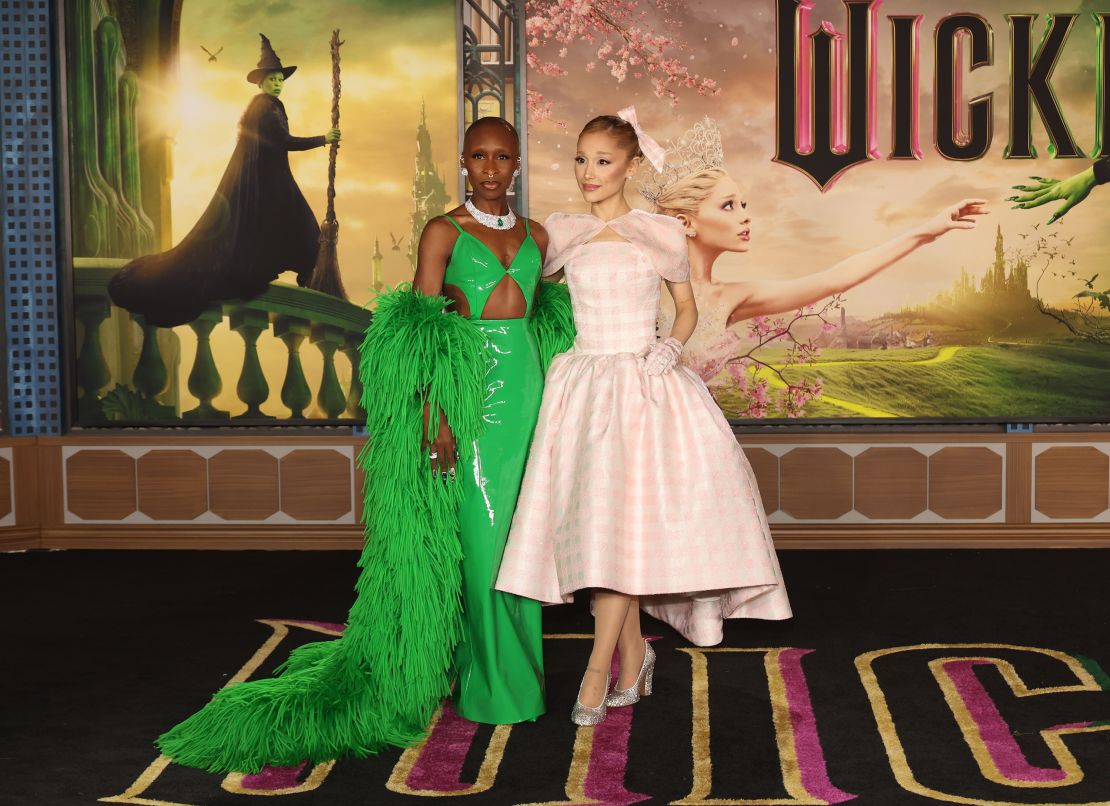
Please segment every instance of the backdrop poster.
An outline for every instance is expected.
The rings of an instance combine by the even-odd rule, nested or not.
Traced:
[[[322,0],[311,5],[189,0],[179,3],[75,1],[64,5],[70,202],[77,351],[78,425],[338,421],[363,420],[352,372],[374,291],[412,276],[413,240],[428,217],[454,206],[457,103],[456,7],[452,0]],[[341,138],[336,155],[334,208],[338,229],[335,256],[317,259],[316,229],[327,216],[330,146],[318,141],[290,141],[289,151],[273,145],[282,136],[274,115],[281,106],[292,138],[318,137],[331,130],[337,88]],[[260,77],[280,70],[284,81],[275,102],[258,106]],[[118,280],[139,255],[144,270]],[[279,266],[269,275],[265,263],[276,253]],[[338,65],[333,57],[332,33],[338,29]],[[292,178],[278,174],[286,158]]]
[[[975,3],[974,14],[939,0],[687,2],[598,0],[572,14],[559,2],[528,2],[531,212],[539,221],[552,211],[584,211],[573,173],[576,134],[587,119],[634,104],[643,129],[670,148],[679,172],[717,160],[736,192],[731,209],[703,209],[709,237],[693,279],[702,319],[684,359],[707,379],[726,415],[739,418],[1107,421],[1110,416],[1110,274],[1104,270],[1110,251],[1110,189],[1095,183],[1106,176],[1109,3],[996,0]],[[973,228],[936,234],[937,217],[964,199],[985,199],[988,212]],[[645,167],[639,174],[650,197],[658,194],[659,183]],[[1013,196],[1045,203],[1016,210]],[[653,201],[633,193],[637,206],[653,210]]]

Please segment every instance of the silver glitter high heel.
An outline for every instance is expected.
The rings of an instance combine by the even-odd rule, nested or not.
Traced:
[[[582,726],[594,726],[603,721],[606,715],[607,706],[605,697],[599,706],[593,707],[583,705],[580,700],[581,688],[580,683],[579,695],[572,709],[571,720],[576,724]],[[610,683],[610,675],[607,671],[604,691],[608,692]],[[587,667],[587,672],[600,672],[601,670]]]
[[[610,707],[621,707],[631,705],[639,701],[643,697],[650,696],[652,692],[653,673],[656,659],[656,655],[649,643],[645,639],[645,655],[637,678],[633,686],[627,689],[615,688],[605,700],[605,706]]]

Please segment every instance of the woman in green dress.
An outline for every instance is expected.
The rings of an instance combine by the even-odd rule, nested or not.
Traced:
[[[499,118],[482,118],[468,129],[459,163],[474,192],[465,204],[427,223],[420,241],[413,288],[426,295],[451,299],[449,309],[469,320],[486,338],[490,364],[485,378],[484,429],[464,462],[458,461],[456,440],[445,414],[425,404],[424,425],[430,472],[444,479],[457,475],[463,493],[459,509],[459,532],[462,551],[462,635],[455,653],[457,677],[454,694],[457,713],[468,720],[503,725],[533,719],[544,712],[540,603],[493,589],[517,497],[542,395],[543,377],[537,344],[529,323],[548,236],[539,224],[516,217],[507,204],[507,194],[520,170],[519,142],[512,126]]]
[[[458,714],[475,721],[502,724],[534,719],[545,711],[539,603],[493,590],[541,400],[544,369],[555,354],[569,349],[575,336],[566,286],[539,280],[548,236],[537,223],[515,218],[506,198],[521,159],[516,131],[502,119],[482,118],[467,130],[460,162],[475,192],[466,204],[430,221],[422,234],[414,283],[380,294],[361,351],[360,371],[368,437],[358,459],[364,473],[363,520],[366,542],[358,564],[362,569],[343,637],[294,649],[276,676],[221,689],[205,707],[158,738],[159,748],[176,763],[222,773],[359,756],[419,742],[441,700],[454,692]]]

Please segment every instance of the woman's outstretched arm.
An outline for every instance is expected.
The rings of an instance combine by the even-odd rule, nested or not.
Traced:
[[[722,302],[730,310],[727,325],[757,316],[775,314],[798,309],[852,288],[879,273],[922,246],[930,243],[949,231],[975,228],[977,217],[987,214],[984,199],[966,199],[945,209],[913,230],[875,247],[842,260],[824,271],[789,280],[764,279],[728,284],[722,290]]]

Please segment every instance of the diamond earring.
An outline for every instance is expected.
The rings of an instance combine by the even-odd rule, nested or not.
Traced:
[[[514,171],[512,177],[513,175],[513,179],[515,179],[519,177],[521,172],[521,170],[518,166]]]
[[[465,177],[469,175],[468,169],[464,166],[460,166],[460,174]]]

